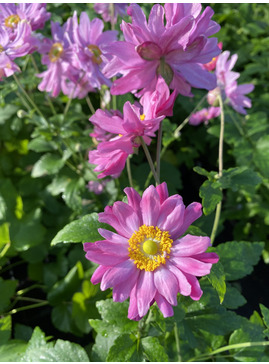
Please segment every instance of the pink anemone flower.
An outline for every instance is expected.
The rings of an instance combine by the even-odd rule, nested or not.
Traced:
[[[212,107],[214,106],[207,108],[203,108],[203,109],[191,115],[190,119],[189,120],[189,124],[194,125],[196,125],[195,126],[200,124],[203,122],[207,125],[209,120],[215,118],[219,116],[221,112],[220,107]]]
[[[147,118],[145,114],[140,114],[140,108],[135,105],[131,105],[130,102],[125,102],[123,109],[123,117],[100,109],[89,119],[96,126],[113,135],[109,140],[99,143],[96,150],[89,151],[89,162],[98,166],[93,171],[102,173],[98,175],[98,178],[102,178],[109,175],[116,179],[120,175],[125,165],[128,155],[133,154],[135,148],[140,147],[140,136],[144,138],[145,143],[149,145],[151,141],[151,137],[155,137],[155,131],[159,128],[160,122],[164,119],[164,115],[152,118]]]
[[[158,76],[161,75],[170,88],[185,96],[192,96],[190,87],[202,88],[210,90],[216,87],[216,76],[204,69],[203,65],[219,54],[220,50],[217,45],[217,38],[207,38],[219,30],[220,26],[210,19],[215,12],[208,6],[201,15],[201,4],[167,4],[163,7],[157,4],[153,6],[149,16],[148,22],[140,6],[132,3],[126,12],[132,17],[132,24],[122,21],[121,27],[125,40],[116,42],[108,46],[108,50],[114,58],[103,69],[104,74],[109,78],[119,73],[123,75],[112,84],[111,94],[121,94],[140,91],[137,96],[141,96],[147,91],[155,91]],[[164,25],[164,14],[166,18],[166,25]]]
[[[251,101],[245,94],[252,92],[254,88],[254,84],[246,84],[238,85],[236,80],[241,76],[238,72],[233,72],[232,70],[238,58],[237,54],[235,54],[228,60],[230,53],[229,51],[225,51],[217,58],[216,68],[215,72],[217,77],[217,88],[216,88],[208,93],[207,100],[210,105],[215,105],[217,103],[217,99],[220,95],[227,104],[233,107],[233,109],[242,114],[246,116],[246,110],[243,108],[250,108],[252,104],[251,105]]]
[[[129,4],[125,3],[116,3],[112,4],[108,3],[95,3],[94,7],[95,13],[100,14],[105,22],[110,22],[114,25],[117,21],[117,17],[118,15],[122,17],[127,16],[126,10]]]
[[[117,232],[112,232],[105,229],[98,229],[99,233],[106,240],[101,240],[94,243],[84,243],[86,258],[100,265],[93,274],[91,280],[93,284],[101,283],[101,291],[113,287],[113,301],[122,302],[130,296],[130,302],[128,314],[128,318],[134,320],[140,320],[148,311],[151,306],[155,301],[165,318],[173,315],[173,306],[177,306],[177,293],[188,296],[195,300],[200,300],[202,293],[197,277],[208,275],[213,264],[218,262],[218,254],[205,252],[210,245],[210,238],[202,236],[193,236],[189,234],[183,236],[190,224],[202,215],[202,207],[200,203],[194,202],[185,208],[181,195],[174,195],[169,197],[166,182],[155,187],[151,185],[145,190],[142,197],[132,188],[124,188],[128,199],[128,203],[117,201],[111,206],[107,206],[104,212],[99,214],[99,221],[111,225]]]

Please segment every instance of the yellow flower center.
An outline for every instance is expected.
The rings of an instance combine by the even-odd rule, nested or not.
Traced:
[[[92,60],[94,63],[98,64],[98,65],[102,63],[102,58],[100,57],[102,53],[99,48],[98,46],[94,45],[88,45],[87,47],[93,55]]]
[[[139,269],[149,271],[153,271],[161,265],[166,263],[166,259],[170,258],[169,254],[173,241],[170,237],[170,234],[166,231],[161,231],[158,227],[142,225],[139,230],[135,232],[129,240],[129,256],[134,262]]]
[[[58,42],[57,42],[53,44],[49,52],[49,58],[51,62],[55,62],[60,58],[63,53],[64,49],[62,44]]]
[[[1,44],[0,46],[0,52],[1,54],[4,50],[4,48]]]
[[[4,23],[6,27],[12,28],[16,26],[19,22],[21,20],[19,16],[17,14],[13,14],[9,16],[5,19],[5,23]]]
[[[145,114],[141,114],[140,116],[140,120],[143,121],[145,120]]]

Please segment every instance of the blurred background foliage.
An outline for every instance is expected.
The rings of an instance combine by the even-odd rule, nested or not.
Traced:
[[[96,195],[87,188],[87,182],[98,180],[87,160],[88,149],[95,147],[89,134],[92,130],[89,120],[90,112],[86,100],[72,100],[69,110],[65,113],[68,98],[62,94],[55,100],[37,90],[39,79],[34,76],[43,69],[39,54],[35,53],[17,61],[23,72],[17,77],[42,113],[36,110],[13,79],[9,78],[0,83],[0,312],[0,357],[9,360],[39,361],[37,347],[48,361],[66,361],[65,352],[73,352],[72,361],[93,361],[176,360],[174,336],[164,334],[173,328],[173,322],[162,318],[156,309],[151,320],[142,326],[125,318],[126,304],[120,307],[110,301],[111,291],[102,292],[89,282],[96,265],[85,259],[81,244],[61,243],[61,239],[52,247],[51,242],[60,230],[73,221],[89,214],[102,211],[106,205],[123,198],[122,189],[129,184],[126,172],[117,180],[112,180],[106,185],[104,194]],[[181,193],[186,205],[194,201],[202,201],[205,215],[194,224],[203,232],[210,235],[217,203],[223,198],[223,204],[220,225],[216,239],[216,250],[221,256],[227,281],[227,291],[223,306],[218,305],[218,297],[207,279],[201,281],[204,292],[203,298],[197,303],[186,297],[175,311],[175,320],[180,326],[182,358],[188,360],[226,345],[249,341],[259,341],[268,336],[269,290],[267,283],[269,256],[269,110],[269,4],[230,4],[210,4],[215,11],[214,20],[222,26],[217,38],[223,42],[223,49],[239,55],[235,70],[241,73],[239,83],[254,83],[255,89],[250,95],[253,105],[246,118],[225,107],[224,172],[222,180],[216,180],[219,130],[219,122],[216,118],[206,126],[185,126],[178,138],[173,135],[174,130],[190,113],[205,94],[204,90],[192,90],[195,96],[191,100],[180,95],[176,101],[173,118],[164,121],[163,156],[161,178],[167,182],[170,194]],[[48,4],[47,8],[52,14],[51,20],[62,23],[76,11],[87,11],[91,19],[96,16],[92,4]],[[131,160],[135,188],[142,193],[149,170],[144,154],[140,150]],[[235,361],[268,361],[268,355],[262,346],[248,349],[233,350],[229,353]],[[132,349],[138,340],[131,335],[136,330],[142,333],[147,330],[138,353]],[[117,96],[117,105],[120,110],[126,100],[135,100],[132,95]],[[95,108],[100,107],[100,93],[89,95]],[[50,37],[50,25],[48,21],[42,34]],[[224,354],[216,353],[215,360],[226,360]],[[120,359],[115,353],[117,347],[123,347]],[[141,4],[148,14],[152,4]],[[262,258],[256,270],[252,268],[257,263],[262,252]],[[56,342],[46,342],[51,335]],[[92,216],[88,223],[96,225]],[[238,273],[236,264],[243,264]],[[200,310],[200,317],[191,313]],[[150,151],[155,152],[155,140]],[[220,244],[230,240],[230,245]]]

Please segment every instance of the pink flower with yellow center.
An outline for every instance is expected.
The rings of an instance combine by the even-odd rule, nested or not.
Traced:
[[[210,238],[202,236],[194,236],[189,234],[182,236],[193,222],[202,215],[202,207],[200,203],[195,202],[185,207],[181,195],[174,195],[169,197],[166,182],[155,187],[151,185],[144,191],[142,198],[132,187],[124,190],[128,199],[128,203],[117,201],[111,206],[107,206],[104,212],[99,214],[99,221],[106,223],[115,228],[115,233],[104,229],[98,229],[99,233],[106,240],[101,240],[94,243],[84,243],[86,258],[100,265],[93,274],[91,280],[93,284],[101,283],[101,291],[113,287],[113,301],[122,302],[130,296],[130,301],[128,319],[139,320],[148,312],[151,305],[156,302],[165,318],[173,315],[173,306],[177,306],[177,293],[188,296],[195,300],[200,300],[202,293],[197,277],[208,275],[213,264],[218,262],[218,254],[205,252],[210,245]]]
[[[208,6],[201,14],[201,4],[166,4],[162,6],[156,3],[152,8],[148,20],[138,4],[131,4],[127,11],[132,19],[132,24],[122,21],[121,28],[126,41],[119,41],[107,46],[107,50],[113,55],[113,59],[103,69],[104,74],[109,78],[120,73],[124,76],[115,81],[111,89],[111,94],[121,94],[140,91],[137,96],[143,95],[147,91],[154,91],[159,74],[170,88],[185,96],[192,96],[190,87],[204,88],[208,90],[213,89],[216,85],[216,77],[205,69],[203,65],[219,54],[220,50],[217,45],[217,38],[207,38],[217,32],[220,26],[210,19],[215,12]],[[167,21],[164,25],[164,15]]]
[[[214,106],[207,108],[203,108],[203,109],[191,115],[190,119],[189,120],[189,124],[194,125],[198,125],[203,122],[207,125],[209,120],[219,116],[221,112],[220,107],[212,107]]]

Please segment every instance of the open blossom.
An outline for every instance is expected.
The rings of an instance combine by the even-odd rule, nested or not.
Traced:
[[[114,24],[116,23],[118,15],[122,17],[126,16],[127,15],[126,11],[128,4],[126,3],[116,3],[112,4],[108,3],[95,3],[94,8],[94,9],[97,14],[101,14],[102,17],[105,22],[110,22]],[[112,14],[114,15],[112,18]]]
[[[230,51],[225,51],[217,58],[216,68],[215,72],[217,77],[217,88],[209,92],[207,98],[209,104],[214,105],[216,102],[219,95],[221,95],[222,99],[229,105],[230,105],[238,112],[245,115],[247,111],[243,108],[251,108],[251,100],[244,95],[254,90],[254,84],[246,84],[238,85],[236,80],[239,78],[240,74],[232,71],[232,67],[233,68],[238,58],[237,53],[233,55],[229,61]]]
[[[103,229],[98,230],[101,236],[105,239],[94,243],[85,243],[86,258],[100,265],[94,273],[91,279],[93,284],[101,283],[101,291],[113,287],[113,301],[122,302],[130,296],[130,302],[128,314],[128,319],[139,320],[146,314],[152,304],[156,302],[165,318],[173,315],[173,306],[177,306],[177,293],[188,296],[195,300],[201,299],[202,291],[197,278],[209,274],[213,263],[218,263],[218,254],[205,252],[210,245],[210,238],[202,236],[195,236],[188,234],[183,236],[190,224],[202,215],[201,204],[194,202],[185,208],[181,195],[174,195],[169,197],[166,182],[156,187],[152,186],[148,187],[141,197],[133,188],[124,188],[128,199],[128,203],[117,201],[111,206],[107,206],[104,212],[99,214],[99,221],[111,225],[117,232],[113,232]]]
[[[104,49],[104,45],[109,45],[117,39],[117,31],[103,31],[104,25],[101,19],[94,18],[91,22],[86,12],[82,12],[80,16],[80,22],[78,23],[76,11],[72,19],[73,25],[74,51],[76,55],[77,61],[76,67],[84,71],[86,79],[91,87],[100,89],[103,84],[111,86],[111,81],[104,76],[102,72],[102,69],[109,60],[106,55]]]
[[[46,38],[41,41],[39,48],[39,52],[43,55],[42,60],[42,64],[46,65],[49,68],[36,76],[43,79],[37,88],[41,91],[51,92],[52,97],[56,97],[62,89],[62,84],[65,80],[66,77],[72,80],[74,72],[76,73],[72,65],[74,54],[73,56],[73,51],[69,36],[72,32],[72,23],[70,18],[62,27],[56,22],[51,22],[51,26],[52,40]]]
[[[214,57],[210,62],[209,62],[203,65],[203,67],[209,71],[213,71],[214,70],[216,66],[217,60],[219,56]],[[220,42],[219,41],[218,46],[222,51],[223,44],[224,43]]]
[[[11,32],[16,32],[18,24],[23,20],[29,23],[33,31],[44,27],[45,22],[49,19],[51,14],[46,11],[46,4],[38,3],[20,3],[16,4],[8,3],[0,4],[0,24],[4,27]]]
[[[215,75],[208,72],[202,65],[210,61],[220,53],[216,38],[207,38],[219,30],[219,25],[212,21],[213,11],[209,6],[201,13],[201,4],[167,4],[163,7],[157,4],[153,6],[147,23],[145,15],[139,5],[132,3],[126,12],[132,17],[132,24],[122,22],[121,27],[125,40],[116,42],[108,46],[113,58],[104,68],[104,74],[109,78],[120,73],[124,75],[113,83],[111,94],[121,94],[140,91],[137,95],[141,96],[147,91],[154,91],[156,87],[158,76],[161,75],[170,88],[185,96],[192,96],[191,87],[203,88],[210,90],[217,86]],[[164,14],[166,18],[166,25],[164,25]]]
[[[221,111],[220,108],[221,107],[210,107],[208,108],[204,108],[201,110],[197,112],[192,114],[189,120],[189,124],[194,125],[198,125],[203,122],[207,125],[209,120],[219,116]]]
[[[109,175],[115,178],[119,176],[123,169],[128,155],[133,154],[133,148],[140,147],[140,141],[139,137],[142,136],[146,144],[150,144],[151,138],[155,136],[155,132],[159,127],[159,125],[164,116],[160,116],[153,118],[148,118],[143,114],[140,113],[140,108],[135,105],[131,105],[130,102],[125,102],[123,109],[123,117],[100,109],[89,119],[96,126],[113,135],[109,140],[99,143],[96,150],[89,151],[89,162],[98,166],[93,170],[100,173],[97,178],[102,178]]]
[[[15,71],[20,71],[20,69],[14,61],[16,58],[24,56],[29,53],[32,47],[30,39],[31,29],[29,25],[25,22],[21,22],[18,26],[16,37],[12,40],[8,31],[4,28],[0,26],[0,81],[4,77],[8,77],[12,75]]]

